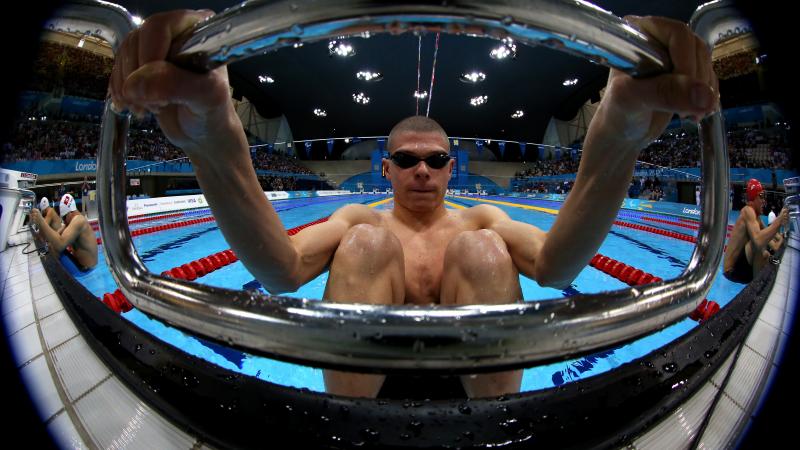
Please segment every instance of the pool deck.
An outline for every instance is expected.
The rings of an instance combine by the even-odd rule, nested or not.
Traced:
[[[125,447],[130,449],[171,448],[201,449],[209,447],[197,438],[176,427],[141,400],[118,379],[94,353],[67,314],[48,277],[36,252],[25,254],[25,243],[33,245],[31,236],[25,231],[9,238],[14,245],[0,254],[0,289],[2,296],[0,308],[16,366],[29,391],[47,429],[61,448],[92,448]],[[751,421],[769,382],[775,376],[791,326],[800,287],[800,282],[791,275],[800,261],[800,240],[791,236],[769,298],[735,361],[735,353],[696,394],[649,431],[633,440],[632,448],[643,449],[686,448],[692,441],[722,385],[724,390],[715,406],[698,448],[719,448],[734,444]],[[722,382],[732,369],[728,383]]]

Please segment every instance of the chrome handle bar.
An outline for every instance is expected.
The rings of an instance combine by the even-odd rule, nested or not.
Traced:
[[[120,288],[137,308],[181,328],[255,353],[314,366],[366,371],[426,370],[459,373],[491,371],[586,352],[659,330],[691,313],[710,287],[722,255],[728,211],[728,162],[720,113],[701,121],[703,196],[698,243],[683,274],[678,279],[612,292],[521,304],[452,307],[384,306],[328,303],[224,289],[163,277],[149,272],[135,250],[127,224],[125,188],[125,161],[129,113],[115,113],[107,104],[103,122],[98,167],[100,225],[107,262]],[[640,76],[653,75],[671,68],[663,50],[622,20],[590,4],[578,1],[466,0],[399,3],[325,0],[311,1],[247,2],[197,25],[174,59],[197,70],[206,70],[250,56],[297,43],[356,34],[442,31],[496,38],[509,37],[523,43],[550,46]]]

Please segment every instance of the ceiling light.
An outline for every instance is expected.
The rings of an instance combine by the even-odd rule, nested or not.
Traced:
[[[488,97],[489,96],[484,95],[480,96],[474,97],[470,99],[470,104],[473,106],[477,106],[482,105],[486,103],[488,99]]]
[[[561,84],[564,86],[573,86],[577,84],[578,83],[578,79],[576,78],[572,78],[574,79],[567,79]]]
[[[299,48],[303,46],[304,44],[301,42],[297,42],[293,44],[293,48]]]
[[[354,49],[348,42],[344,41],[330,40],[328,46],[329,56],[338,55],[336,56],[347,57],[354,56],[356,53]]]
[[[516,110],[511,116],[511,118],[518,119],[524,116],[524,111],[522,110]]]
[[[131,17],[132,22],[137,26],[139,26],[143,23],[143,19],[139,16],[135,15]]]
[[[275,82],[275,80],[269,76],[265,75],[259,75],[258,78],[259,82],[263,84],[264,83],[266,83],[271,84]]]
[[[485,80],[486,76],[484,73],[474,71],[470,73],[465,73],[461,74],[459,78],[461,82],[469,83],[473,83],[477,84]]]
[[[514,58],[516,57],[516,46],[512,39],[507,37],[503,39],[501,45],[491,50],[490,55],[491,58],[501,60],[509,57]]]
[[[354,102],[364,105],[368,104],[370,102],[370,98],[367,96],[362,92],[361,93],[355,94],[352,95]]]
[[[325,110],[317,108],[316,107],[313,111],[314,114],[318,117],[325,117],[327,116],[327,112]]]
[[[82,48],[84,46],[85,42],[85,38],[81,38],[78,43],[77,46],[78,48]]]
[[[382,80],[383,77],[381,73],[377,72],[361,71],[356,74],[357,79],[370,82],[370,81],[374,82]]]
[[[427,91],[415,91],[413,95],[414,95],[414,97],[418,99],[422,99],[426,98],[428,94]]]

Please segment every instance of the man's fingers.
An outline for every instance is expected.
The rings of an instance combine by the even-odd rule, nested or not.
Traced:
[[[169,53],[173,40],[184,31],[190,28],[196,23],[213,15],[212,11],[206,10],[200,11],[182,10],[156,14],[146,19],[141,28],[141,36],[138,48],[138,60],[142,65],[153,61],[165,59]]]
[[[706,82],[711,86],[713,86],[712,82],[712,78],[714,74],[711,59],[711,53],[706,43],[698,37],[694,37],[696,49],[695,48],[696,68],[695,77]]]
[[[682,116],[696,115],[701,117],[713,110],[716,99],[715,95],[707,84],[697,80],[693,77],[681,74],[666,74],[655,77],[636,80],[629,78],[621,78],[616,82],[626,84],[619,90],[626,93],[627,102],[640,105],[656,111],[677,113]]]
[[[221,96],[227,95],[228,91],[226,87],[219,87],[223,82],[212,79],[218,76],[214,71],[203,74],[197,74],[180,68],[166,61],[155,61],[142,66],[132,73],[124,83],[123,90],[125,97],[132,100],[138,106],[157,110],[169,104],[185,105],[196,113],[205,112],[221,103]],[[206,92],[208,95],[198,96],[196,92]],[[209,92],[209,86],[216,86],[213,92]]]
[[[659,17],[643,17],[627,16],[627,20],[635,25],[641,30],[654,38],[666,47],[673,65],[673,73],[695,76],[696,56],[695,36],[685,23],[670,19]]]

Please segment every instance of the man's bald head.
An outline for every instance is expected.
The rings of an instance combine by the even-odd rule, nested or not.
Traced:
[[[444,129],[434,120],[424,116],[411,116],[402,120],[392,128],[388,138],[387,146],[390,154],[394,151],[393,143],[396,139],[397,135],[408,132],[423,133],[436,133],[441,135],[446,143],[449,151],[449,139]]]

